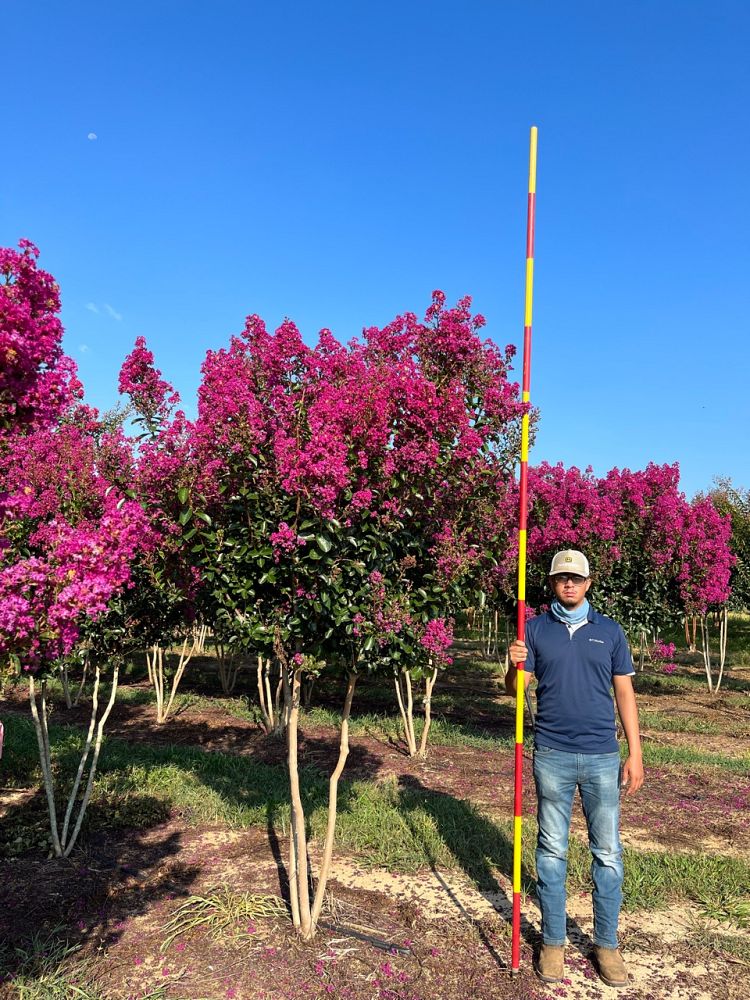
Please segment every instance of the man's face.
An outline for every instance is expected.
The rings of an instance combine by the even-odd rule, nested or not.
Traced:
[[[571,611],[582,604],[591,585],[590,577],[586,578],[577,574],[567,573],[561,573],[550,577],[550,584],[555,596],[562,606]]]

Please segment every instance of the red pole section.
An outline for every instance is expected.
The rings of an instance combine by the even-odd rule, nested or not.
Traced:
[[[525,682],[524,663],[518,663],[517,668],[514,809],[513,900],[512,923],[511,975],[518,975],[520,963],[521,883],[523,778],[523,738]],[[537,142],[537,128],[532,126],[530,136],[529,179],[527,216],[526,267],[522,401],[530,404],[530,389],[535,216]],[[522,418],[519,490],[519,533],[517,619],[517,639],[525,639],[526,603],[526,571],[528,490],[529,409]]]

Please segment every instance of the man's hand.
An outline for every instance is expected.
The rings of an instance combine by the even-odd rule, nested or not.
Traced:
[[[644,771],[642,759],[638,757],[629,756],[626,761],[623,767],[622,778],[622,785],[624,789],[624,794],[628,796],[638,791],[642,786],[644,782]]]
[[[520,662],[526,662],[527,656],[527,648],[525,643],[521,640],[515,640],[509,647],[508,651],[511,662],[514,667]]]
[[[527,648],[525,643],[520,640],[515,640],[508,648],[509,657],[511,662],[505,677],[505,684],[506,692],[513,696],[516,694],[518,673],[517,664],[527,662]],[[525,687],[528,687],[533,677],[533,673],[523,672]]]

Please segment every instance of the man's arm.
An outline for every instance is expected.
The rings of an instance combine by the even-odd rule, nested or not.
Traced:
[[[644,774],[637,707],[631,676],[627,675],[614,675],[613,682],[616,703],[620,719],[628,742],[629,754],[623,768],[623,783],[626,787],[626,795],[632,794],[640,789],[644,781]]]
[[[505,682],[506,692],[511,695],[515,696],[517,689],[517,676],[518,674],[517,663],[522,662],[526,662],[528,654],[526,644],[519,640],[515,640],[509,647],[510,666],[505,676]],[[532,672],[524,671],[524,678],[525,688],[527,688],[535,676]]]

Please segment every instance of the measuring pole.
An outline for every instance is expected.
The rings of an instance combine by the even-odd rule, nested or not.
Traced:
[[[513,901],[512,928],[511,975],[518,975],[520,963],[521,883],[524,702],[525,687],[524,663],[517,663],[514,810]],[[529,174],[527,220],[524,337],[522,388],[522,402],[530,403],[530,386],[533,284],[537,140],[537,127],[532,127],[530,133]],[[519,531],[517,617],[517,638],[523,641],[525,637],[526,607],[526,571],[528,484],[529,415],[527,410],[522,419],[519,495]]]

